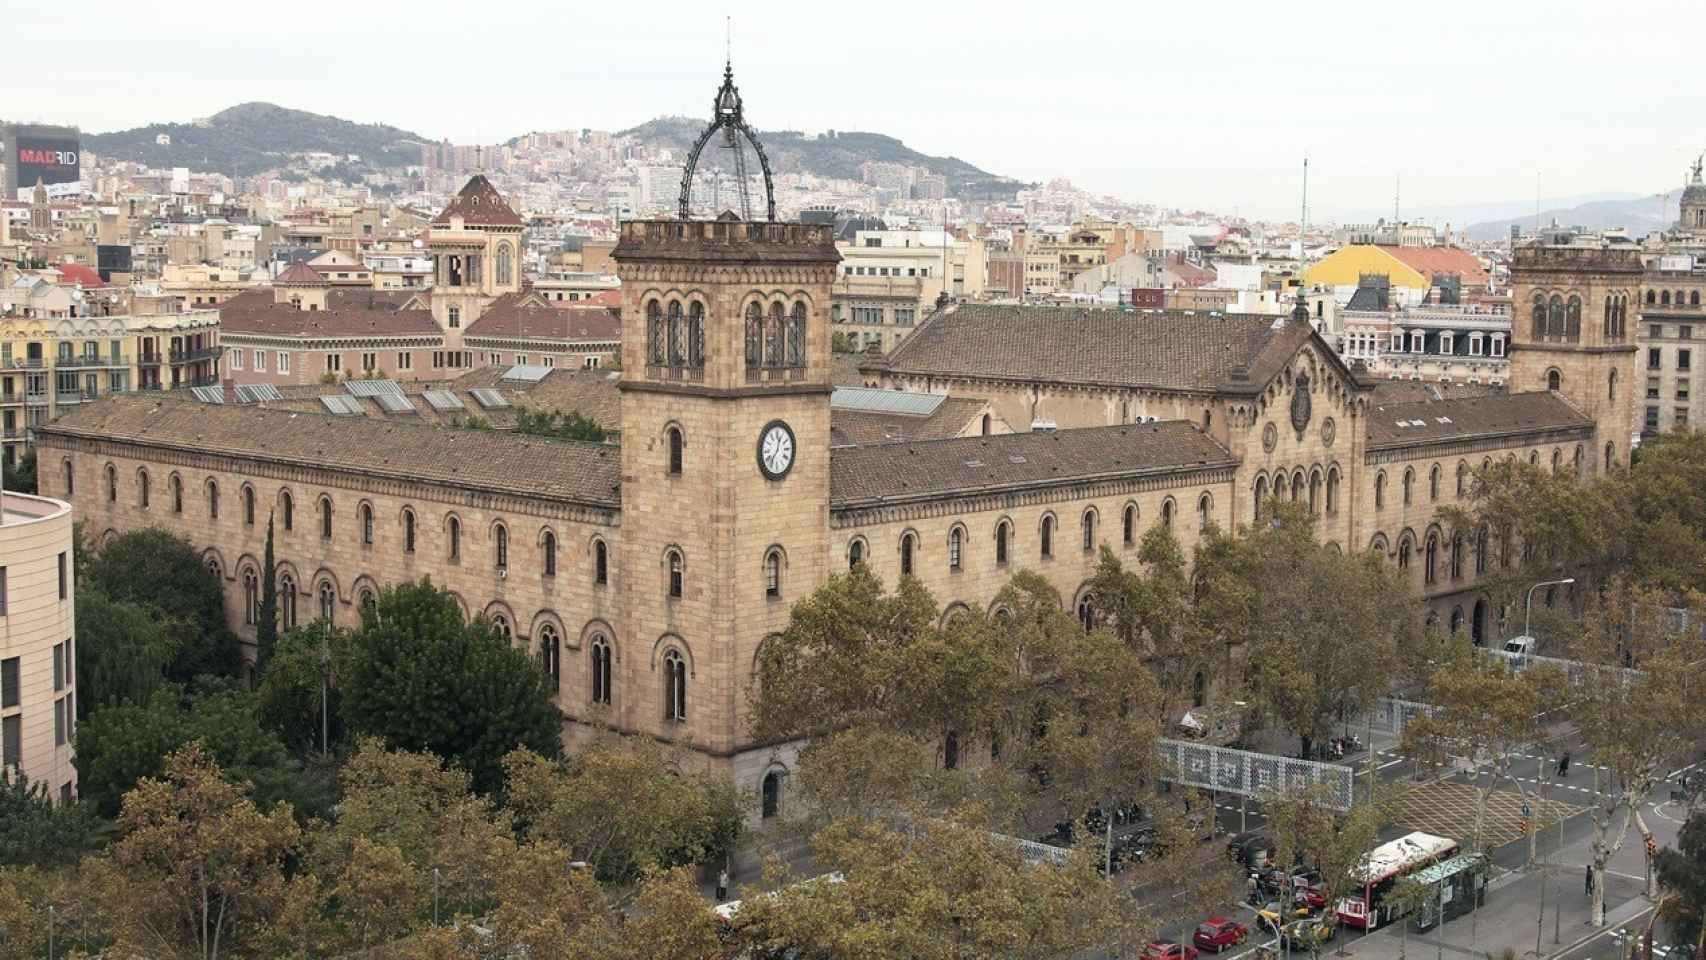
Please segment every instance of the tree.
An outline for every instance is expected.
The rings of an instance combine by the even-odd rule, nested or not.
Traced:
[[[1520,671],[1511,670],[1505,662],[1474,651],[1464,637],[1458,635],[1444,651],[1446,659],[1437,665],[1427,684],[1426,699],[1435,709],[1406,723],[1400,749],[1413,757],[1458,758],[1469,764],[1476,797],[1476,811],[1473,840],[1476,853],[1485,849],[1485,815],[1487,800],[1500,783],[1509,781],[1529,804],[1538,799],[1525,782],[1510,775],[1512,766],[1547,739],[1547,728],[1540,718],[1564,694],[1564,677],[1548,665]],[[1529,861],[1534,861],[1537,830],[1529,831]]]
[[[153,608],[129,602],[115,601],[93,587],[78,591],[75,600],[77,629],[75,663],[78,716],[85,720],[96,708],[128,702],[145,703],[165,680],[165,672],[174,661],[186,632],[181,625],[162,621]]]
[[[1438,895],[1433,885],[1421,883],[1411,876],[1399,878],[1386,898],[1401,916],[1413,913]],[[1399,960],[1405,960],[1407,953],[1407,936],[1411,923],[1399,921],[1401,942]]]
[[[835,331],[832,336],[832,352],[838,354],[851,354],[859,351],[859,346],[850,335],[843,331]]]
[[[521,745],[551,758],[561,750],[561,717],[553,703],[554,685],[528,653],[509,644],[483,617],[466,624],[456,598],[424,581],[384,588],[374,605],[362,612],[362,625],[353,638],[347,670],[339,674],[343,716],[352,732],[376,735],[397,748],[430,751],[467,769],[477,789],[495,790],[502,780],[502,756]]]
[[[1385,817],[1379,801],[1353,804],[1348,811],[1339,812],[1327,787],[1319,785],[1263,798],[1269,821],[1266,828],[1276,845],[1272,861],[1285,870],[1297,865],[1312,868],[1319,873],[1319,890],[1326,903],[1331,904],[1358,887],[1369,850],[1373,847]],[[1281,920],[1289,915],[1292,890],[1289,884],[1281,891]],[[1317,952],[1321,944],[1317,938],[1309,938],[1311,953]]]
[[[1195,591],[1204,634],[1244,649],[1249,688],[1261,710],[1299,738],[1304,756],[1331,733],[1333,725],[1365,711],[1388,689],[1398,665],[1398,651],[1420,640],[1420,614],[1403,577],[1369,552],[1346,553],[1315,540],[1314,523],[1305,505],[1270,503],[1271,522],[1229,537],[1211,529],[1197,555]]]
[[[278,617],[277,574],[274,550],[274,516],[269,510],[269,515],[261,575],[260,595],[256,613],[256,657],[255,666],[257,675],[264,677],[274,655],[278,640]]]
[[[28,448],[15,464],[4,465],[4,489],[9,492],[33,494],[37,492],[37,457],[34,448]]]
[[[724,780],[673,772],[675,758],[664,746],[642,742],[597,743],[565,761],[552,761],[524,749],[505,758],[507,805],[517,818],[525,838],[555,843],[592,866],[600,880],[610,884],[630,886],[651,870],[723,861],[732,851],[742,820],[738,800]]]
[[[261,717],[266,725],[279,733],[291,750],[301,755],[317,748],[328,750],[344,741],[346,734],[343,713],[343,692],[336,680],[347,666],[352,642],[351,632],[318,619],[285,633],[278,642],[256,693]],[[330,742],[321,744],[323,732]]]
[[[1663,848],[1657,860],[1655,870],[1659,885],[1668,895],[1660,912],[1669,925],[1675,942],[1694,944],[1696,957],[1706,950],[1706,812],[1693,810],[1679,833],[1676,846]]]
[[[141,955],[194,956],[209,960],[240,951],[242,945],[260,933],[280,902],[285,888],[285,864],[299,846],[300,831],[287,804],[265,815],[248,796],[246,787],[228,781],[219,767],[197,743],[169,755],[162,779],[146,778],[125,797],[118,823],[123,836],[107,855],[85,862],[85,878],[107,903],[116,952]]]
[[[1062,866],[1026,863],[1015,845],[949,818],[905,831],[870,820],[851,819],[835,822],[813,837],[813,855],[820,869],[835,871],[838,878],[788,885],[767,896],[746,898],[736,919],[736,940],[759,956],[795,951],[802,956],[867,957],[908,957],[929,960],[969,957],[1055,958],[1093,951],[1121,952],[1147,940],[1151,930],[1128,893],[1105,881],[1097,871],[1095,855],[1086,849],[1073,853]]]
[[[1706,601],[1691,593],[1683,610],[1674,609],[1669,594],[1639,586],[1620,576],[1589,606],[1579,638],[1569,653],[1582,665],[1572,669],[1571,712],[1584,744],[1598,764],[1590,812],[1593,828],[1589,852],[1595,872],[1592,922],[1604,925],[1604,868],[1621,847],[1631,824],[1638,826],[1644,842],[1652,837],[1640,810],[1653,789],[1667,778],[1669,771],[1686,763],[1706,729],[1706,700],[1698,665],[1706,661],[1706,637],[1699,626],[1706,622]],[[1656,897],[1656,873],[1649,883],[1649,896]]]
[[[262,724],[254,697],[232,689],[191,695],[171,683],[159,688],[145,704],[127,703],[95,711],[76,731],[76,764],[82,798],[107,817],[119,813],[121,798],[141,780],[160,775],[170,754],[195,740],[203,752],[230,773],[254,783],[256,797],[267,806],[289,799],[310,810],[326,805],[327,798],[318,793],[312,780],[303,778],[301,765],[291,758],[279,736]]]
[[[20,772],[12,779],[0,777],[0,867],[21,865],[48,868],[74,863],[82,853],[96,846],[102,834],[102,823],[87,803],[55,804],[45,783],[31,781]]]
[[[166,674],[168,680],[187,683],[202,673],[236,677],[240,660],[237,639],[227,625],[222,587],[188,540],[159,529],[146,529],[120,535],[91,559],[87,579],[88,585],[113,600],[157,609],[163,619],[184,624],[186,631]]]
[[[523,434],[567,440],[594,442],[606,442],[611,434],[594,420],[575,411],[553,411],[521,409],[517,415],[516,432]]]

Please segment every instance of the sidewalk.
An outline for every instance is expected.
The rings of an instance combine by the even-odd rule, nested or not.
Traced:
[[[1507,948],[1520,957],[1535,957],[1538,939],[1540,958],[1565,954],[1649,911],[1652,905],[1644,896],[1644,863],[1639,844],[1627,844],[1610,865],[1605,878],[1606,925],[1601,928],[1589,927],[1591,904],[1584,891],[1586,843],[1582,841],[1565,847],[1561,864],[1541,869],[1506,873],[1489,884],[1485,906],[1424,933],[1408,932],[1407,945],[1398,925],[1343,945],[1343,954],[1374,960],[1396,960],[1401,956],[1422,960],[1431,957],[1499,957]],[[1543,883],[1545,911],[1541,913]]]

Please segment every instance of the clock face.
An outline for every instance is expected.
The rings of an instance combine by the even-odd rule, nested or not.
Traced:
[[[795,457],[795,438],[787,424],[778,420],[767,424],[760,434],[757,459],[761,470],[768,479],[777,480],[785,476],[791,468]]]

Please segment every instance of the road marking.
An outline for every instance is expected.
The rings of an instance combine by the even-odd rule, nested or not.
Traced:
[[[1404,762],[1404,758],[1400,757],[1401,758],[1392,760],[1380,765],[1376,769],[1377,772],[1397,764]]]

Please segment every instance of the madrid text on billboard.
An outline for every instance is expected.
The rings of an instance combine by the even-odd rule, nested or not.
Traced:
[[[19,133],[15,139],[13,156],[17,173],[16,182],[19,187],[33,186],[38,179],[47,184],[74,182],[80,180],[80,142],[74,137],[51,137],[35,136]]]

